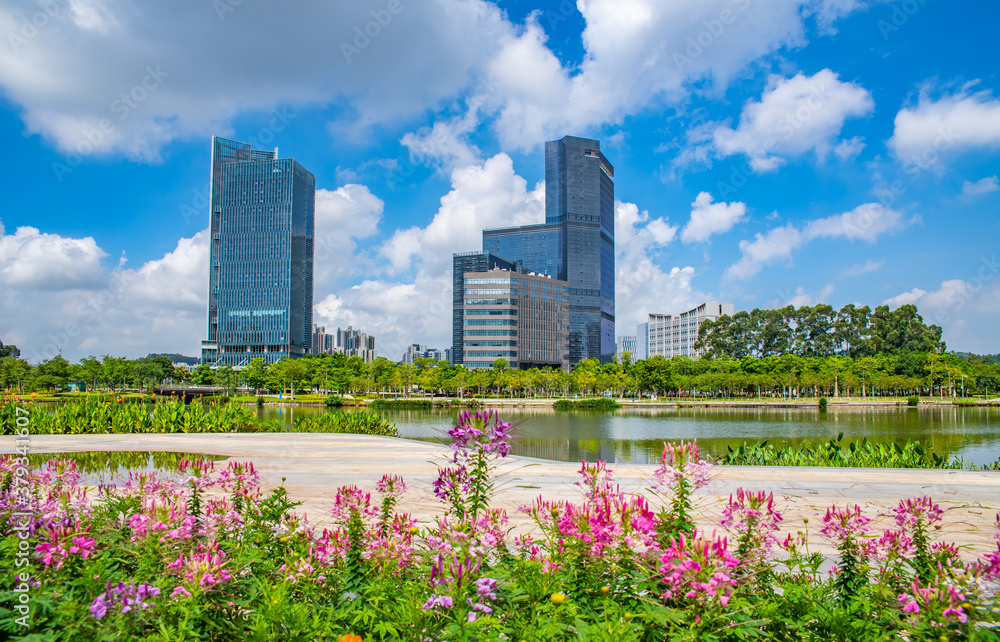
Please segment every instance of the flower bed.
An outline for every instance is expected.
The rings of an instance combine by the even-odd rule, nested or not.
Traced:
[[[954,546],[934,540],[942,510],[927,496],[901,501],[894,511],[894,526],[878,533],[858,506],[832,506],[813,533],[807,524],[783,539],[777,534],[783,511],[770,494],[739,489],[724,505],[718,534],[694,530],[690,498],[710,475],[694,444],[667,445],[647,494],[621,493],[610,469],[602,463],[581,465],[579,502],[539,499],[519,509],[532,517],[534,530],[513,536],[505,512],[491,507],[497,479],[493,466],[510,451],[510,425],[489,411],[463,414],[451,434],[453,454],[431,489],[442,502],[441,518],[422,525],[404,511],[407,485],[403,478],[385,474],[372,490],[350,486],[335,489],[326,528],[314,527],[294,512],[296,505],[281,486],[265,494],[252,463],[181,462],[173,473],[133,473],[118,486],[84,489],[75,462],[53,461],[33,472],[20,457],[0,457],[0,556],[15,577],[0,595],[2,630],[11,638],[59,640],[517,640],[883,640],[996,639],[1000,549],[977,560],[963,560]],[[825,560],[809,548],[816,537],[833,543],[838,552],[832,574],[820,570]],[[21,555],[21,540],[31,543],[27,554]]]

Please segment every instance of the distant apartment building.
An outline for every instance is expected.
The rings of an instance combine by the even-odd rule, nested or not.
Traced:
[[[463,332],[461,344],[464,352],[463,364],[468,368],[491,368],[497,359],[504,359],[511,368],[551,367],[568,368],[570,364],[569,330],[570,326],[569,283],[542,274],[524,273],[497,268],[481,272],[464,272],[463,277]]]
[[[706,302],[691,310],[675,315],[649,313],[647,340],[647,357],[662,356],[669,358],[676,356],[688,356],[694,358],[700,356],[700,351],[695,350],[694,345],[697,340],[700,326],[707,321],[714,321],[724,315],[731,316],[734,312],[734,305],[730,303]]]
[[[634,362],[636,358],[635,356],[637,339],[635,336],[623,335],[616,338],[616,355],[620,358],[622,357],[623,353],[628,352],[631,356],[632,361]]]
[[[260,356],[269,364],[284,358],[301,356],[310,351],[312,337],[315,183],[315,176],[291,158],[278,158],[277,151],[253,150],[250,144],[213,136],[212,141],[210,199],[210,250],[207,316],[208,336],[202,343],[201,363],[213,366],[227,364],[239,367]]]
[[[360,357],[367,363],[374,361],[377,357],[375,342],[375,337],[354,329],[350,325],[345,329],[337,328],[335,352],[344,354],[349,357],[354,356]]]
[[[426,346],[418,344],[411,344],[404,354],[401,362],[405,364],[413,364],[415,360],[419,358],[432,359],[435,361],[440,361],[445,359],[445,353],[439,349],[435,348],[429,348]]]
[[[312,354],[334,354],[336,345],[336,336],[326,332],[325,326],[313,325],[312,342],[310,352]]]
[[[648,348],[649,326],[648,321],[637,325],[636,342],[636,347],[634,355],[634,360],[646,360],[649,356]]]

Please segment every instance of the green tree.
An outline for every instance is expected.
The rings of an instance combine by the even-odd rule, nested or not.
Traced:
[[[255,395],[259,393],[261,389],[265,387],[268,376],[268,365],[263,357],[252,358],[240,373],[245,384],[253,390]]]

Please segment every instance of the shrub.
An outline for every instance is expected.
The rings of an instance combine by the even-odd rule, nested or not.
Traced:
[[[341,407],[344,405],[344,401],[342,397],[337,395],[329,395],[324,402],[327,407]]]
[[[824,397],[822,397],[819,401],[819,408],[822,410],[826,410],[828,405],[828,399]]]
[[[572,410],[594,410],[605,411],[619,409],[622,405],[610,398],[600,398],[598,399],[587,399],[576,401],[565,399],[557,400],[553,405],[553,409],[565,411]]]
[[[434,406],[431,401],[426,399],[389,399],[377,398],[369,403],[369,407],[377,409],[430,409]]]
[[[916,396],[910,396],[907,401],[908,406],[913,407],[914,407],[918,406],[919,402],[919,398]]]
[[[361,409],[347,412],[331,412],[309,417],[296,417],[294,421],[294,431],[299,432],[313,432],[346,433],[387,436],[399,436],[394,423],[387,420],[377,413],[369,410]]]

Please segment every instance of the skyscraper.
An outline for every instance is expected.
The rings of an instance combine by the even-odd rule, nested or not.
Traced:
[[[202,364],[242,366],[255,357],[264,357],[269,364],[285,357],[297,357],[309,352],[312,335],[314,213],[315,199],[315,177],[292,158],[277,158],[277,151],[253,150],[249,144],[213,136],[211,174],[209,295],[208,308],[208,339],[202,343]]]
[[[547,142],[545,147],[546,219],[544,224],[483,230],[483,252],[492,252],[523,264],[526,269],[546,274],[569,283],[570,310],[569,335],[571,365],[587,358],[599,358],[603,363],[612,359],[615,348],[614,169],[600,150],[600,141],[568,136],[559,140]]]

